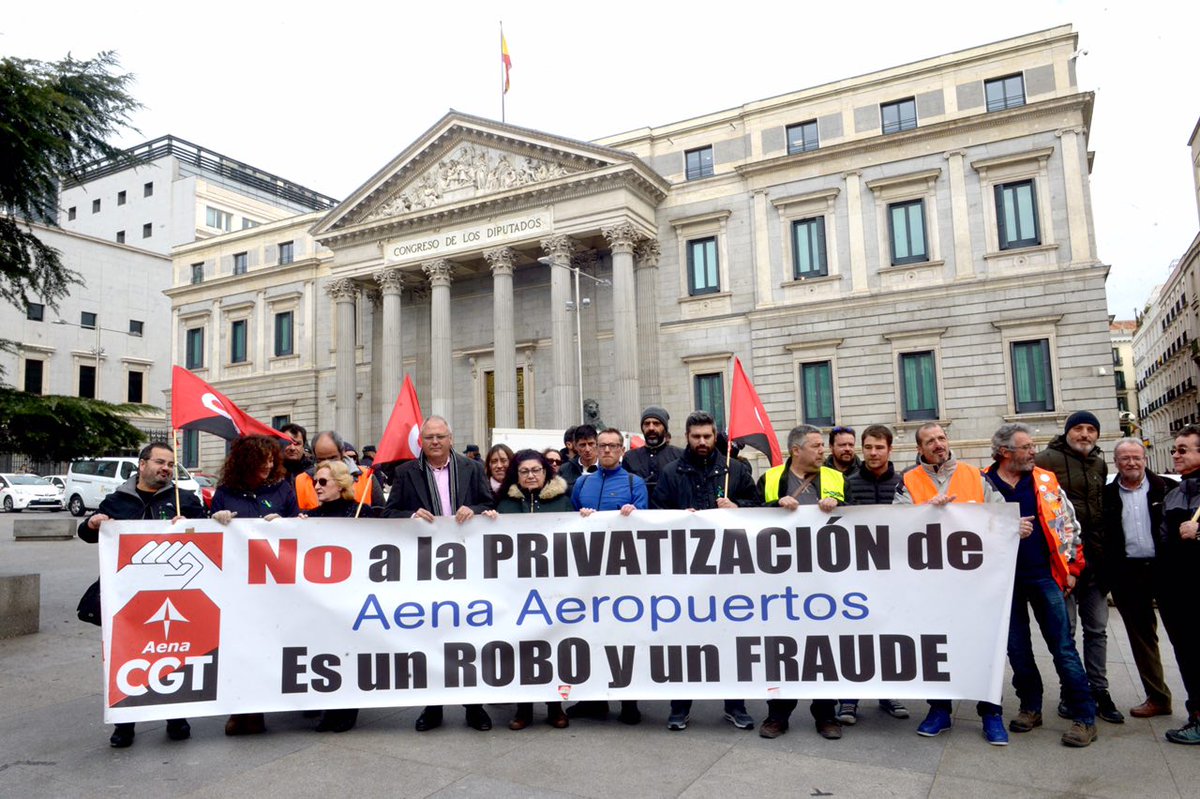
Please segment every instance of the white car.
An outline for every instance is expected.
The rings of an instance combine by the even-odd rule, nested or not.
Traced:
[[[97,509],[104,498],[137,472],[138,457],[102,457],[75,461],[70,465],[63,494],[67,508],[75,516],[83,516],[87,511]],[[195,492],[199,497],[199,486],[183,466],[178,466],[178,484],[180,489]]]
[[[63,509],[63,501],[61,492],[41,476],[25,474],[0,474],[0,504],[5,512],[19,512],[26,509],[36,509],[58,511]]]

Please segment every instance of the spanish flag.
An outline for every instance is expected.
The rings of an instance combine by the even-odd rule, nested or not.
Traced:
[[[509,73],[512,65],[511,59],[504,35],[501,32],[501,56],[504,69],[504,95],[508,92],[510,85]]]

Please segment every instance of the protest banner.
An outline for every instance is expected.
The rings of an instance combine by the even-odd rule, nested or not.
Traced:
[[[830,517],[814,508],[636,512],[631,515],[522,514],[469,520],[306,519],[164,522],[103,522],[100,539],[107,722],[118,722],[256,711],[574,699],[769,698],[935,698],[1000,700],[1019,523],[1015,504],[841,508]]]

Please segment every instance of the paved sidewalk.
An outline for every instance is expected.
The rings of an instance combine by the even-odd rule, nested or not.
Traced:
[[[893,720],[868,701],[859,722],[834,743],[817,737],[803,702],[788,734],[771,742],[722,722],[720,702],[697,702],[687,732],[666,731],[667,703],[643,702],[644,723],[636,728],[610,722],[577,721],[561,732],[539,723],[517,734],[506,729],[512,705],[487,706],[497,728],[482,734],[462,726],[462,709],[448,707],[446,726],[420,735],[412,730],[419,708],[362,711],[357,728],[345,734],[317,734],[299,713],[269,714],[267,735],[230,739],[223,735],[224,717],[192,719],[192,740],[168,742],[162,722],[139,724],[135,746],[121,751],[108,747],[109,727],[101,722],[100,629],[77,621],[73,608],[96,574],[96,547],[79,542],[16,543],[12,540],[11,515],[0,515],[0,573],[42,573],[41,633],[0,642],[0,797],[146,796],[367,797],[485,796],[494,797],[791,797],[804,796],[995,797],[1196,797],[1200,790],[1200,748],[1165,743],[1162,732],[1182,723],[1182,686],[1169,649],[1163,654],[1176,703],[1177,716],[1110,725],[1098,720],[1100,740],[1084,750],[1066,749],[1058,740],[1069,724],[1056,716],[1053,666],[1042,649],[1040,664],[1048,684],[1046,726],[1013,738],[1009,747],[990,747],[982,740],[973,702],[957,703],[954,730],[931,740],[914,734],[925,704],[908,701],[913,719]],[[1109,675],[1113,697],[1123,710],[1143,700],[1122,627],[1114,609],[1109,637]],[[1016,714],[1015,699],[1006,685],[1005,719]],[[766,714],[763,702],[749,703],[758,721]]]

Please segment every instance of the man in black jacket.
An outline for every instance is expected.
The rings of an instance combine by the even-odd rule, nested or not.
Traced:
[[[686,420],[687,447],[682,457],[667,465],[662,471],[653,496],[654,507],[693,511],[720,508],[755,507],[762,504],[748,467],[737,460],[731,460],[714,449],[717,436],[714,418],[704,411],[694,411]],[[756,723],[746,710],[744,699],[724,700],[725,719],[740,729],[753,729]],[[682,732],[688,725],[692,700],[671,700],[667,729]],[[728,492],[725,486],[728,472]]]
[[[440,416],[430,416],[421,427],[421,453],[416,460],[405,462],[396,469],[390,496],[384,510],[384,516],[390,518],[414,518],[432,522],[436,516],[453,516],[460,525],[478,514],[494,508],[494,500],[481,463],[467,458],[454,452],[452,432],[448,422]],[[465,705],[467,725],[479,731],[490,730],[493,723],[481,704]],[[415,728],[419,733],[441,726],[443,719],[443,706],[427,706],[416,721]]]
[[[1145,692],[1146,701],[1130,710],[1130,715],[1140,718],[1171,714],[1171,693],[1165,682],[1158,644],[1155,604],[1162,582],[1158,535],[1162,524],[1163,502],[1167,491],[1176,486],[1147,469],[1145,449],[1141,441],[1134,438],[1122,438],[1113,449],[1118,478],[1104,487],[1103,498],[1104,519],[1103,554],[1099,576],[1102,590],[1110,589],[1125,626],[1134,658]]]
[[[679,459],[684,451],[680,448],[669,444],[669,414],[664,408],[657,406],[649,406],[643,411],[641,419],[641,430],[645,446],[627,452],[623,460],[623,467],[631,473],[642,477],[645,481],[652,501],[661,472],[669,464]]]
[[[97,544],[100,525],[106,520],[171,520],[179,518],[204,518],[206,514],[202,504],[192,491],[178,491],[178,508],[173,480],[176,465],[173,449],[165,443],[151,443],[139,453],[138,472],[101,501],[98,509],[79,524],[77,533],[83,541]],[[111,747],[124,748],[132,745],[135,732],[135,723],[117,723],[110,738]],[[186,719],[170,719],[167,723],[167,734],[170,740],[183,740],[190,737],[190,726]]]

